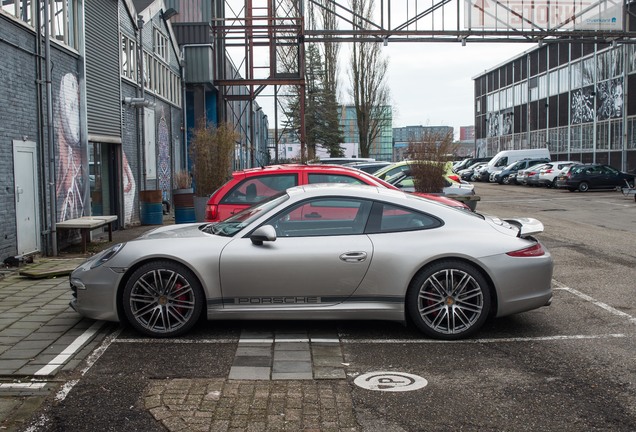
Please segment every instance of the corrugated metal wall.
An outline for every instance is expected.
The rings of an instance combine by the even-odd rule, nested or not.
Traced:
[[[119,54],[120,50],[118,16],[118,2],[111,0],[85,2],[85,10],[86,66],[87,104],[87,122],[89,134],[121,137],[121,115]]]

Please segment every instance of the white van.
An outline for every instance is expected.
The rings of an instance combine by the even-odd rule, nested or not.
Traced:
[[[550,154],[548,148],[542,148],[538,149],[510,150],[501,151],[491,158],[487,165],[487,170],[488,174],[484,177],[488,179],[493,172],[502,169],[512,163],[524,159],[536,159],[543,158],[550,159]]]

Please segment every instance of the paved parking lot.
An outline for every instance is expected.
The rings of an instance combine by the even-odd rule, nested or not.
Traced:
[[[552,306],[490,322],[472,339],[454,342],[433,341],[398,323],[356,321],[352,322],[202,322],[191,335],[177,340],[148,340],[131,331],[106,323],[99,331],[99,339],[77,367],[59,370],[50,381],[49,398],[28,425],[28,430],[86,430],[88,421],[91,430],[349,430],[353,431],[478,430],[589,430],[636,431],[636,297],[632,295],[636,273],[636,203],[616,192],[571,193],[564,191],[477,183],[478,211],[504,216],[529,216],[539,218],[546,227],[541,239],[555,258],[554,299]],[[411,383],[400,374],[415,375],[425,380],[425,385],[414,391],[376,391],[359,387],[355,379],[375,372],[381,385],[408,390]],[[276,373],[294,374],[284,378]]]

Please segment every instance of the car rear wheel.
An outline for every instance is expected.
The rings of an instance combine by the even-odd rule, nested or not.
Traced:
[[[507,175],[502,178],[502,183],[508,185],[510,184],[510,177]]]
[[[482,274],[470,264],[455,260],[447,260],[438,262],[423,269],[411,282],[407,295],[407,309],[410,317],[416,326],[424,333],[434,338],[448,340],[460,339],[474,334],[483,324],[487,318],[490,311],[491,304],[490,291],[488,283]]]
[[[203,308],[204,298],[200,283],[192,272],[183,265],[166,260],[148,263],[137,269],[131,276],[126,284],[123,294],[123,308],[128,322],[137,330],[145,334],[155,337],[172,337],[180,335],[190,330],[200,317]]]
[[[578,187],[578,190],[581,192],[585,192],[589,190],[589,184],[586,182],[581,182]]]

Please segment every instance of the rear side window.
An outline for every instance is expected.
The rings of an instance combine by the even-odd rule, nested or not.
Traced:
[[[409,231],[436,228],[442,225],[441,221],[433,216],[385,203],[375,202],[368,222],[366,232],[370,234],[375,233],[383,233]]]
[[[221,199],[220,204],[254,204],[287,189],[298,185],[298,178],[296,174],[278,174],[276,175],[266,175],[250,177],[243,180],[230,190],[226,196]]]
[[[327,183],[337,183],[356,184],[360,184],[364,185],[366,183],[359,179],[351,176],[335,174],[327,174],[310,173],[308,176],[308,184]]]

